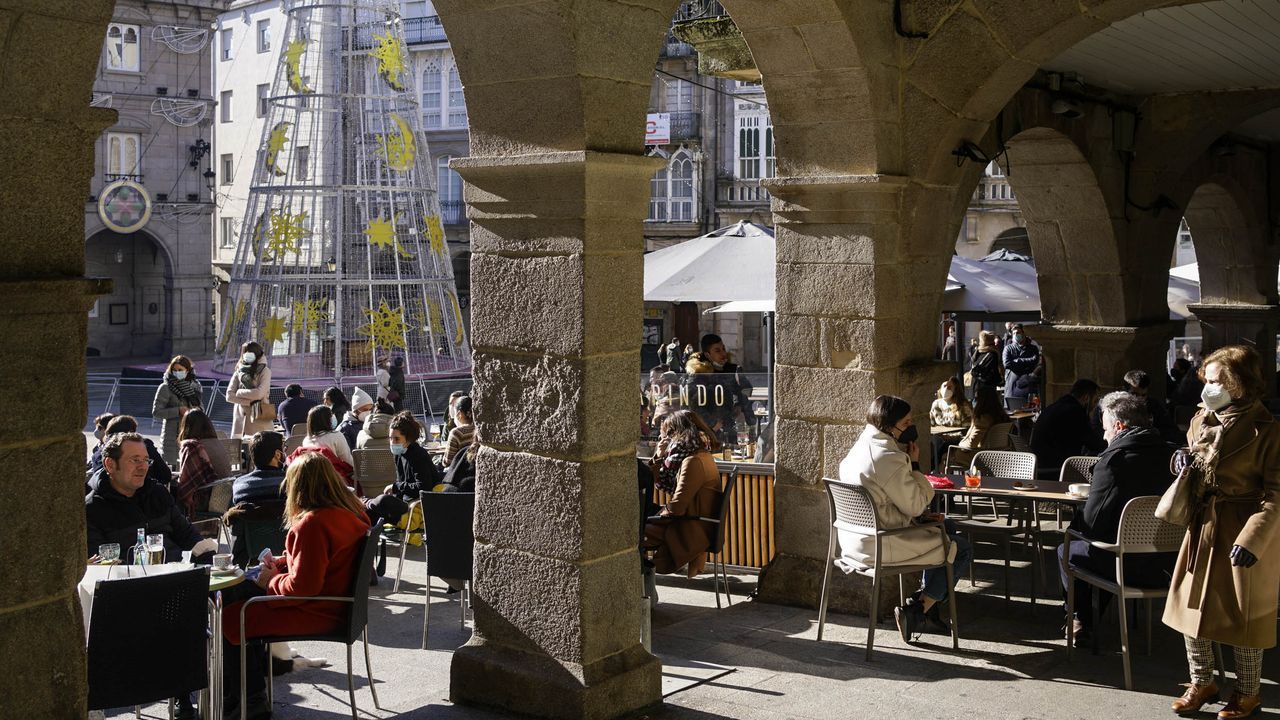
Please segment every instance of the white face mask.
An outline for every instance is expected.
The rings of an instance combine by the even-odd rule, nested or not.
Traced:
[[[1201,399],[1209,410],[1216,412],[1226,407],[1232,403],[1234,399],[1228,391],[1219,383],[1206,383],[1201,394]]]
[[[184,370],[174,370],[173,373],[174,378],[178,380],[186,380],[188,372]]]
[[[945,386],[940,389],[940,394],[942,398],[948,401],[953,400],[954,392],[949,386]]]
[[[245,352],[242,356],[242,363],[246,364],[250,364],[255,361],[256,357],[252,352]]]

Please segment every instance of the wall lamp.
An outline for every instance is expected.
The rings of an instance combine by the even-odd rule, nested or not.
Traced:
[[[188,146],[190,157],[189,164],[192,169],[197,168],[201,160],[211,149],[211,145],[202,138],[198,138],[193,145]]]
[[[951,151],[951,154],[957,158],[956,163],[957,167],[961,166],[965,160],[967,160],[985,165],[991,162],[992,158],[985,153],[977,144],[966,140],[961,143],[958,147]]]

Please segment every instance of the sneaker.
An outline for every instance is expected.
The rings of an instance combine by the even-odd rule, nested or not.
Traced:
[[[906,604],[894,608],[894,617],[902,639],[905,643],[910,643],[918,633],[918,629],[924,618],[924,614],[920,605],[912,600],[908,600]]]
[[[949,620],[943,618],[940,611],[941,603],[934,603],[924,615],[924,631],[932,633],[946,635],[951,635],[952,629]]]

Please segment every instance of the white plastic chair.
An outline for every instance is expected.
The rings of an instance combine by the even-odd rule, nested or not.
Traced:
[[[954,588],[953,567],[946,559],[950,554],[950,539],[941,522],[918,524],[896,529],[882,529],[870,494],[865,488],[831,479],[824,479],[828,494],[831,525],[829,533],[829,545],[820,598],[817,635],[817,641],[821,641],[826,617],[831,571],[833,566],[871,579],[872,583],[866,652],[866,660],[871,661],[876,626],[878,622],[880,583],[882,577],[898,576],[900,598],[905,597],[902,575],[939,567],[946,567],[948,588]],[[920,528],[936,528],[941,539],[944,561],[938,564],[914,565],[882,564],[882,538],[916,530]],[[837,555],[838,543],[837,529],[875,538],[875,565],[868,567],[853,563]],[[958,627],[955,592],[951,589],[949,603],[953,648],[958,649]]]

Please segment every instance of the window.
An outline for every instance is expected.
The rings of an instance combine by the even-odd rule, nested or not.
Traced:
[[[231,154],[223,154],[221,157],[221,172],[223,185],[229,185],[233,183],[234,179],[234,156]]]
[[[138,175],[140,162],[139,152],[141,135],[133,133],[108,132],[107,137],[107,173],[114,176],[131,175]]]
[[[225,61],[233,59],[233,51],[232,47],[233,41],[233,31],[230,27],[219,30],[219,39],[221,50],[221,60]]]
[[[225,90],[220,93],[220,121],[224,123],[228,123],[232,121],[232,90]]]
[[[295,170],[295,180],[306,180],[309,176],[310,169],[309,164],[309,146],[298,146],[294,154]]]
[[[693,84],[685,80],[670,78],[665,78],[665,112],[675,113],[680,112],[693,112]]]
[[[224,217],[220,219],[220,247],[225,248],[231,248],[235,246],[234,218],[230,217]]]
[[[696,174],[694,158],[688,149],[682,148],[670,157],[666,167],[658,171],[651,180],[651,194],[649,220],[657,222],[692,222],[695,218],[696,192]]]
[[[449,126],[454,127],[466,127],[468,121],[463,89],[458,71],[455,64],[451,64],[449,68],[449,93],[448,97],[449,107]]]
[[[111,23],[108,27],[106,48],[107,52],[107,68],[116,71],[137,72],[140,68],[139,29],[138,25],[130,25],[115,23]]]
[[[256,27],[257,49],[257,53],[265,53],[270,51],[271,47],[270,19],[257,20]]]
[[[442,95],[442,80],[440,64],[433,58],[426,61],[423,72],[422,93],[422,102],[423,124],[424,129],[439,129],[441,126]]]
[[[426,0],[407,0],[403,3],[404,13],[403,17],[407,19],[425,17],[434,14],[433,12],[428,12],[429,4]]]
[[[991,177],[1003,177],[1004,175],[1003,170],[997,162],[993,161],[988,164],[986,170],[986,174]]]
[[[463,182],[461,176],[448,166],[451,157],[445,156],[437,159],[438,197],[441,209],[442,221],[447,225],[455,225],[462,224],[465,218],[463,207]]]
[[[256,86],[257,100],[257,117],[262,118],[266,117],[268,113],[270,104],[269,92],[270,88],[269,84],[260,84]]]
[[[773,177],[776,169],[776,161],[772,125],[768,116],[755,115],[737,117],[738,134],[735,149],[737,161],[737,179],[756,179]]]

